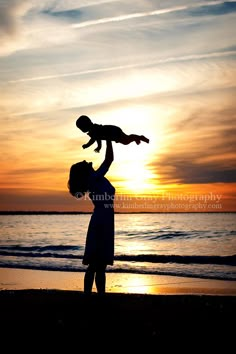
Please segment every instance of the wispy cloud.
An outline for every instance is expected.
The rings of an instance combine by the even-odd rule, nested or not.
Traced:
[[[74,9],[80,9],[86,7],[86,8],[99,6],[107,4],[116,3],[120,1],[118,0],[95,0],[97,1],[91,0],[80,0],[79,2],[76,0],[65,0],[62,2],[57,2],[54,7],[54,11],[62,11]]]
[[[160,66],[151,66],[142,70],[138,68],[134,68],[125,72],[124,69],[120,71],[116,70],[111,76],[109,71],[103,73],[103,75],[94,76],[87,79],[84,76],[82,80],[71,82],[63,82],[63,85],[57,85],[55,80],[48,81],[46,87],[42,87],[39,96],[39,91],[32,86],[31,92],[28,92],[27,96],[18,94],[20,82],[11,89],[11,95],[15,90],[15,102],[9,107],[11,114],[18,115],[67,109],[74,107],[80,108],[98,104],[106,104],[124,99],[140,97],[144,98],[151,95],[175,95],[177,92],[179,95],[190,94],[194,94],[196,91],[207,92],[211,90],[227,89],[235,87],[236,66],[233,60],[226,62],[217,58],[216,61],[199,63],[199,61],[180,61],[177,63],[166,63]],[[23,110],[19,107],[26,107]],[[27,81],[27,86],[31,83]],[[210,80],[208,76],[210,72]]]
[[[157,2],[158,9],[155,8],[154,4],[149,4],[152,9],[148,11],[148,7],[145,1],[138,2],[128,7],[126,2],[119,4],[119,1],[82,2],[75,7],[76,3],[72,2],[65,2],[65,6],[60,7],[55,3],[50,1],[43,1],[39,3],[35,1],[26,0],[22,1],[14,0],[7,1],[0,2],[1,15],[0,20],[1,46],[0,51],[0,55],[8,55],[19,50],[25,50],[31,48],[40,48],[71,43],[74,43],[90,33],[77,33],[79,28],[80,30],[95,26],[122,22],[143,19],[147,20],[148,18],[171,14],[176,15],[181,12],[186,12],[185,19],[186,21],[186,15],[192,17],[190,10],[201,9],[215,8],[225,4],[224,1],[210,1],[200,2],[193,4],[185,1],[178,5],[174,2],[169,2],[166,8],[163,8],[163,3]],[[108,3],[115,4],[117,5],[106,12],[111,16],[105,17],[100,17]],[[73,23],[73,16],[70,15],[76,13],[78,10],[79,23]],[[218,9],[217,11],[222,14],[233,12],[233,6],[228,6],[228,12]],[[143,7],[144,11],[132,12],[135,7],[139,9]],[[193,15],[202,17],[202,11]],[[86,10],[79,10],[87,4]],[[119,9],[119,16],[114,15]],[[94,7],[94,12],[88,10]],[[232,3],[236,2],[232,0],[227,3]],[[93,19],[89,19],[91,13]],[[163,21],[159,25],[164,26]],[[107,28],[108,34],[111,28]],[[145,27],[149,24],[145,22]],[[205,13],[209,14],[208,9]],[[59,16],[63,13],[62,17]]]
[[[224,4],[224,1],[211,1],[207,2],[201,2],[197,4],[191,4],[180,6],[175,6],[171,8],[159,9],[154,11],[134,13],[122,15],[111,17],[106,18],[102,18],[95,20],[72,24],[73,29],[74,28],[83,28],[85,27],[98,25],[105,24],[113,22],[127,21],[128,20],[146,17],[162,15],[174,12],[203,7],[216,6],[214,5]]]
[[[107,18],[103,18],[95,20],[90,21],[86,21],[82,23],[78,23],[72,24],[73,29],[74,28],[82,28],[90,26],[98,25],[113,22],[127,21],[127,20],[145,17],[152,16],[154,16],[178,11],[183,10],[187,8],[186,6],[180,6],[182,7],[177,7],[170,9],[166,9],[153,11],[149,12],[137,13],[122,15],[114,17]]]
[[[67,77],[74,76],[87,75],[100,73],[114,71],[118,71],[122,70],[138,68],[147,67],[168,63],[175,63],[184,61],[188,61],[205,59],[218,58],[223,57],[232,56],[236,55],[236,50],[229,51],[211,53],[199,54],[176,57],[172,57],[143,63],[125,65],[106,68],[103,68],[91,70],[76,72],[67,73],[55,75],[39,76],[27,78],[23,78],[16,80],[10,80],[9,83],[25,82],[30,81],[51,80],[51,79]]]

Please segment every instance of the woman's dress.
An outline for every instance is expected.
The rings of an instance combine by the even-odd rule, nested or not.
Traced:
[[[94,210],[90,220],[86,240],[85,251],[83,259],[83,264],[87,265],[92,263],[98,265],[113,265],[114,257],[114,201],[115,189],[109,181],[104,176],[110,167],[104,162],[97,170],[92,172],[89,181],[89,185],[90,197],[94,205]]]

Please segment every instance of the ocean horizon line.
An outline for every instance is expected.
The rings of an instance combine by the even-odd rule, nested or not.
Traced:
[[[94,212],[92,211],[50,211],[38,210],[40,211],[35,210],[29,211],[25,210],[21,210],[11,211],[8,210],[4,211],[0,211],[0,215],[65,215],[86,214],[91,214]],[[163,212],[159,211],[131,211],[125,212],[115,211],[115,214],[229,214],[236,213],[236,211],[167,211]]]

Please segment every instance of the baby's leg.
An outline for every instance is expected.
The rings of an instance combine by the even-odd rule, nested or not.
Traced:
[[[145,142],[148,143],[149,143],[149,139],[142,135],[141,137],[140,135],[140,140]]]
[[[125,145],[127,145],[134,141],[138,144],[140,143],[140,139],[138,135],[130,134],[132,135],[126,135],[125,133],[123,134],[122,135],[119,140],[119,142]]]
[[[148,139],[142,135],[142,136],[134,134],[128,135],[124,134],[121,138],[120,141],[122,144],[127,145],[134,141],[137,143],[135,144],[140,144],[141,141],[143,141],[147,143],[149,143],[149,139]]]

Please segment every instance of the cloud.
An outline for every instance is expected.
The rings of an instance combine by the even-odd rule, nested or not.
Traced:
[[[39,2],[32,0],[10,0],[6,1],[2,0],[0,2],[0,51],[0,55],[3,56],[9,55],[17,51],[31,48],[44,47],[51,45],[56,45],[74,40],[73,32],[63,20],[59,20],[49,15],[48,7],[50,7],[51,1],[46,1]]]
[[[23,17],[27,12],[31,6],[29,0],[12,0],[4,1],[4,0],[0,2],[0,26],[1,36],[11,36],[16,34],[18,29],[21,17]]]
[[[33,81],[54,80],[58,78],[60,83],[64,79],[68,82],[71,77],[72,81],[76,76],[87,76],[89,80],[107,72],[110,77],[116,72],[118,77],[122,74],[126,75],[127,70],[137,69],[134,75],[138,75],[138,68],[140,73],[147,67],[157,70],[162,64],[184,61],[210,60],[225,56],[226,60],[231,58],[235,54],[233,30],[235,19],[226,17],[208,23],[201,27],[199,22],[193,29],[185,17],[183,22],[176,25],[173,19],[176,19],[176,15],[163,22],[159,31],[157,22],[145,22],[145,28],[139,28],[139,24],[136,23],[132,30],[127,26],[120,24],[119,28],[114,28],[109,23],[101,32],[96,29],[90,30],[73,30],[67,23],[46,14],[41,11],[37,18],[31,20],[35,27],[30,27],[27,37],[28,46],[35,46],[27,55],[27,66],[25,66],[26,56],[18,55],[19,70],[15,71],[9,71],[8,75],[10,83]],[[41,54],[45,60],[41,63],[38,59]],[[65,48],[60,46],[60,44],[65,43]],[[42,48],[39,52],[36,47]],[[110,55],[112,49],[114,56]],[[195,22],[200,20],[193,18]],[[82,80],[78,79],[79,85]]]
[[[8,54],[13,52],[19,48],[24,48],[25,44],[21,37],[21,28],[22,18],[27,12],[31,6],[29,0],[10,0],[6,1],[2,0],[4,1],[0,1],[0,45],[1,49],[0,50],[0,54]]]
[[[16,115],[31,114],[39,112],[53,111],[57,111],[74,107],[80,108],[100,104],[138,97],[145,97],[156,94],[160,95],[189,94],[199,91],[203,92],[213,90],[231,88],[235,87],[236,68],[234,60],[225,61],[224,57],[204,61],[196,60],[191,60],[187,62],[181,60],[175,63],[168,62],[139,69],[134,66],[126,69],[108,68],[111,70],[103,70],[95,72],[91,75],[74,75],[72,80],[62,80],[67,77],[59,77],[55,75],[55,79],[48,80],[47,84],[35,85],[35,80],[23,82],[25,86],[21,86],[21,82],[15,83],[14,86],[5,91],[4,98],[12,114]],[[15,95],[14,102],[10,103],[12,95]]]
[[[112,44],[115,40],[117,48],[121,39],[123,48],[130,51],[137,46],[137,53],[141,53],[142,49],[139,44],[145,42],[150,45],[154,41],[153,34],[153,28],[155,28],[155,42],[164,45],[162,42],[162,30],[166,29],[165,33],[168,43],[168,48],[178,48],[180,44],[176,43],[176,39],[175,32],[172,32],[173,42],[174,46],[169,42],[170,28],[174,29],[177,25],[177,35],[179,31],[179,26],[189,26],[204,16],[193,16],[186,10],[193,9],[201,9],[206,7],[213,8],[223,5],[224,1],[208,1],[193,4],[185,1],[179,2],[180,5],[176,6],[174,2],[165,2],[166,6],[164,8],[162,2],[155,3],[143,1],[138,1],[131,5],[126,2],[120,1],[80,2],[76,7],[76,2],[70,1],[63,2],[63,6],[49,0],[38,2],[34,0],[22,1],[13,0],[2,3],[1,20],[2,43],[0,50],[0,55],[8,55],[18,50],[38,48],[49,48],[65,44],[67,48],[67,54],[70,43],[76,45],[80,44],[80,48],[76,47],[79,54],[82,46],[87,42],[89,47],[90,41],[101,44],[96,46],[98,50],[94,57],[99,53],[97,52],[105,49],[100,47],[103,41],[110,42],[110,38],[113,37]],[[137,39],[140,35],[142,27],[147,36],[143,40]],[[222,10],[222,13],[232,15],[234,7],[232,3],[230,8],[231,12]],[[124,48],[124,36],[127,36],[129,41]],[[229,40],[226,32],[224,39],[227,39],[225,46]],[[132,37],[137,42],[134,48]],[[158,53],[162,48],[162,53],[165,54],[165,49],[160,47]],[[124,20],[128,23],[128,27],[123,25]],[[187,33],[186,30],[183,39],[186,40]],[[137,32],[135,37],[135,32],[131,31],[132,27]],[[102,29],[97,29],[98,25],[102,25]],[[193,35],[192,41],[196,42]],[[119,58],[122,52],[120,50]],[[76,23],[74,19],[78,19]],[[115,24],[119,25],[114,27]]]
[[[193,9],[189,11],[189,14],[193,16],[207,16],[212,15],[217,16],[225,14],[232,13],[236,11],[236,3],[233,1],[226,1],[228,2],[222,1],[224,2],[218,1],[212,1],[212,3],[207,3],[203,6],[199,8],[193,8]]]
[[[52,79],[63,78],[73,76],[81,76],[94,74],[101,73],[116,71],[131,69],[139,68],[139,69],[152,66],[155,66],[168,63],[176,63],[186,61],[194,61],[198,60],[216,58],[227,57],[231,57],[236,55],[236,50],[232,50],[230,51],[225,51],[209,53],[198,54],[192,55],[171,57],[154,61],[147,62],[134,64],[130,64],[118,66],[103,68],[99,68],[91,70],[72,72],[65,73],[61,74],[41,76],[31,77],[14,80],[10,80],[9,83],[14,83],[32,81],[50,80]]]
[[[212,14],[222,14],[234,12],[235,8],[234,4],[230,4],[226,6],[225,1],[208,1],[206,2],[201,2],[197,4],[188,4],[164,8],[159,8],[151,11],[137,12],[122,14],[118,15],[120,16],[105,17],[73,24],[71,25],[75,28],[81,28],[106,24],[108,23],[124,21],[135,19],[143,18],[153,16],[157,16],[184,11],[188,10],[188,15],[198,15],[207,14],[211,13],[211,7],[216,8],[216,9],[212,11]],[[200,11],[198,10],[200,7]]]
[[[5,210],[12,211],[21,210],[52,211],[56,211],[60,210],[65,211],[92,211],[93,207],[91,201],[87,200],[77,200],[70,195],[68,191],[66,183],[63,191],[59,190],[52,190],[21,188],[0,189],[0,197],[1,201],[0,210]]]
[[[60,1],[55,4],[54,10],[59,12],[68,10],[84,8],[95,7],[100,6],[105,4],[120,3],[120,1],[118,0],[80,0],[78,3],[78,0],[63,0],[65,1]]]
[[[216,183],[231,183],[236,182],[236,167],[233,169],[222,169],[222,165],[210,163],[208,164],[201,164],[194,161],[189,161],[185,159],[181,156],[180,158],[176,157],[172,159],[170,157],[165,161],[164,159],[159,167],[159,171],[162,171],[162,168],[165,168],[163,165],[168,166],[173,168],[172,176],[165,176],[161,179],[163,183],[169,183],[167,182],[186,184]]]
[[[212,108],[206,108],[206,110],[198,111],[176,123],[173,128],[169,130],[170,137],[169,144],[169,148],[158,156],[156,161],[151,163],[150,167],[156,174],[160,176],[159,180],[163,183],[181,183],[185,184],[208,183],[229,183],[236,182],[236,143],[235,139],[236,127],[235,123],[236,121],[235,106],[221,110]]]

